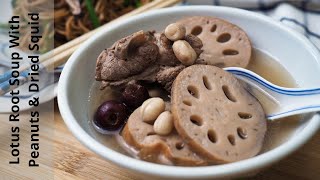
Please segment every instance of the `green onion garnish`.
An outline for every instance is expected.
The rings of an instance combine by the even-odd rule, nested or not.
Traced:
[[[142,5],[141,1],[139,0],[135,2],[135,7],[141,7]]]
[[[128,6],[130,5],[130,1],[128,0],[124,0],[123,5],[127,7]]]
[[[92,23],[94,27],[95,28],[96,28],[100,26],[100,23],[97,15],[94,9],[93,4],[91,0],[85,0],[85,4],[89,13],[89,16]]]

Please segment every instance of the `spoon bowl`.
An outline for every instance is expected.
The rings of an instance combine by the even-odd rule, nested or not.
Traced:
[[[234,67],[223,68],[237,77],[243,83],[245,88],[254,96],[258,99],[262,106],[266,114],[266,118],[270,120],[278,119],[289,116],[300,114],[320,111],[320,88],[287,88],[275,85],[257,74],[249,70],[242,68]]]

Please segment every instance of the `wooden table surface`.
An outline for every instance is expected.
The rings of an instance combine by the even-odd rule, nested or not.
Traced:
[[[79,142],[75,138],[67,128],[62,119],[56,101],[51,103],[54,108],[54,118],[52,117],[52,112],[48,111],[42,114],[42,119],[45,119],[50,116],[55,121],[51,122],[45,122],[41,124],[41,145],[51,145],[52,149],[50,154],[50,148],[48,148],[48,154],[41,153],[42,157],[51,158],[54,160],[45,159],[40,162],[41,166],[44,170],[35,171],[38,175],[34,175],[33,169],[23,166],[23,169],[17,171],[14,166],[8,166],[8,163],[3,163],[8,161],[9,158],[7,145],[1,144],[2,143],[7,143],[5,139],[1,139],[4,135],[0,137],[0,159],[6,160],[0,162],[0,178],[3,177],[15,177],[15,179],[34,179],[35,176],[38,179],[48,179],[46,178],[41,178],[46,175],[48,178],[53,177],[56,179],[108,179],[135,180],[140,178],[138,176],[103,159],[92,152],[85,147]],[[320,179],[320,130],[309,142],[296,152],[267,170],[262,172],[252,179],[306,179]],[[5,130],[4,126],[0,126],[0,132],[6,131]],[[0,118],[3,119],[4,115],[0,115]],[[21,144],[25,141],[22,137]],[[23,157],[28,155],[23,153]],[[51,129],[55,132],[50,133]]]
[[[56,147],[55,157],[60,157],[69,156],[71,149],[75,159],[80,158],[84,166],[78,164],[72,161],[62,164],[59,158],[55,158],[54,164],[56,172],[56,176],[63,177],[67,176],[70,177],[75,177],[83,179],[91,178],[106,179],[121,179],[125,180],[134,179],[139,179],[135,175],[104,160],[87,149],[74,138],[65,126],[58,109],[56,105],[55,112],[56,137],[62,134],[70,138],[70,145],[68,146],[63,145],[60,141],[56,140],[55,149]],[[320,179],[320,130],[309,142],[296,152],[280,162],[276,164],[269,169],[261,173],[252,179],[291,179]]]

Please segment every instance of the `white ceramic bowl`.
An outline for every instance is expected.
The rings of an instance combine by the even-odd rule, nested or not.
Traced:
[[[213,16],[219,17],[227,20],[239,26],[245,30],[251,39],[253,46],[270,54],[288,70],[301,87],[314,87],[320,83],[318,76],[320,73],[320,57],[319,53],[313,45],[305,38],[301,35],[285,27],[279,23],[265,16],[243,10],[223,7],[201,6],[192,6],[190,7],[177,7],[164,9],[150,12],[126,19],[121,22],[112,25],[96,34],[86,42],[71,56],[64,69],[60,79],[58,94],[58,101],[61,114],[66,124],[77,139],[90,149],[104,158],[137,173],[156,177],[173,178],[181,179],[186,178],[192,179],[209,178],[226,178],[237,177],[254,173],[278,161],[296,150],[310,138],[317,130],[320,124],[320,118],[318,114],[311,115],[309,118],[296,127],[295,131],[287,141],[276,148],[252,158],[238,162],[222,165],[202,167],[177,167],[161,165],[138,160],[122,154],[111,149],[105,146],[101,140],[96,139],[90,128],[88,113],[88,100],[89,90],[94,80],[96,58],[103,49],[110,46],[116,40],[139,30],[163,30],[165,26],[183,17],[196,15]]]

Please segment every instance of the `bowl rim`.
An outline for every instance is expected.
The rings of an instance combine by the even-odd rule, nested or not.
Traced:
[[[133,21],[149,16],[157,16],[157,14],[163,14],[181,11],[196,11],[207,10],[233,13],[242,16],[253,16],[259,20],[272,25],[290,34],[293,38],[297,38],[310,51],[320,64],[320,53],[316,48],[307,38],[283,25],[279,22],[268,17],[260,14],[236,8],[226,7],[204,6],[178,6],[146,12],[126,19],[120,22],[110,24],[109,28],[106,28],[97,33],[78,48],[72,55],[67,62],[61,75],[58,87],[58,104],[62,118],[70,131],[79,141],[92,151],[106,159],[122,167],[145,174],[167,177],[180,178],[182,177],[191,179],[195,178],[214,177],[224,177],[252,172],[252,171],[260,169],[280,160],[295,151],[310,139],[316,132],[320,126],[320,115],[316,113],[300,133],[301,135],[282,144],[278,147],[269,151],[248,159],[228,164],[196,167],[189,167],[169,166],[157,164],[135,159],[108,148],[93,138],[84,130],[82,128],[74,116],[70,108],[70,102],[67,96],[67,91],[69,79],[73,65],[77,63],[77,59],[81,54],[85,52],[86,47],[89,46],[111,29],[114,29],[127,23]]]

